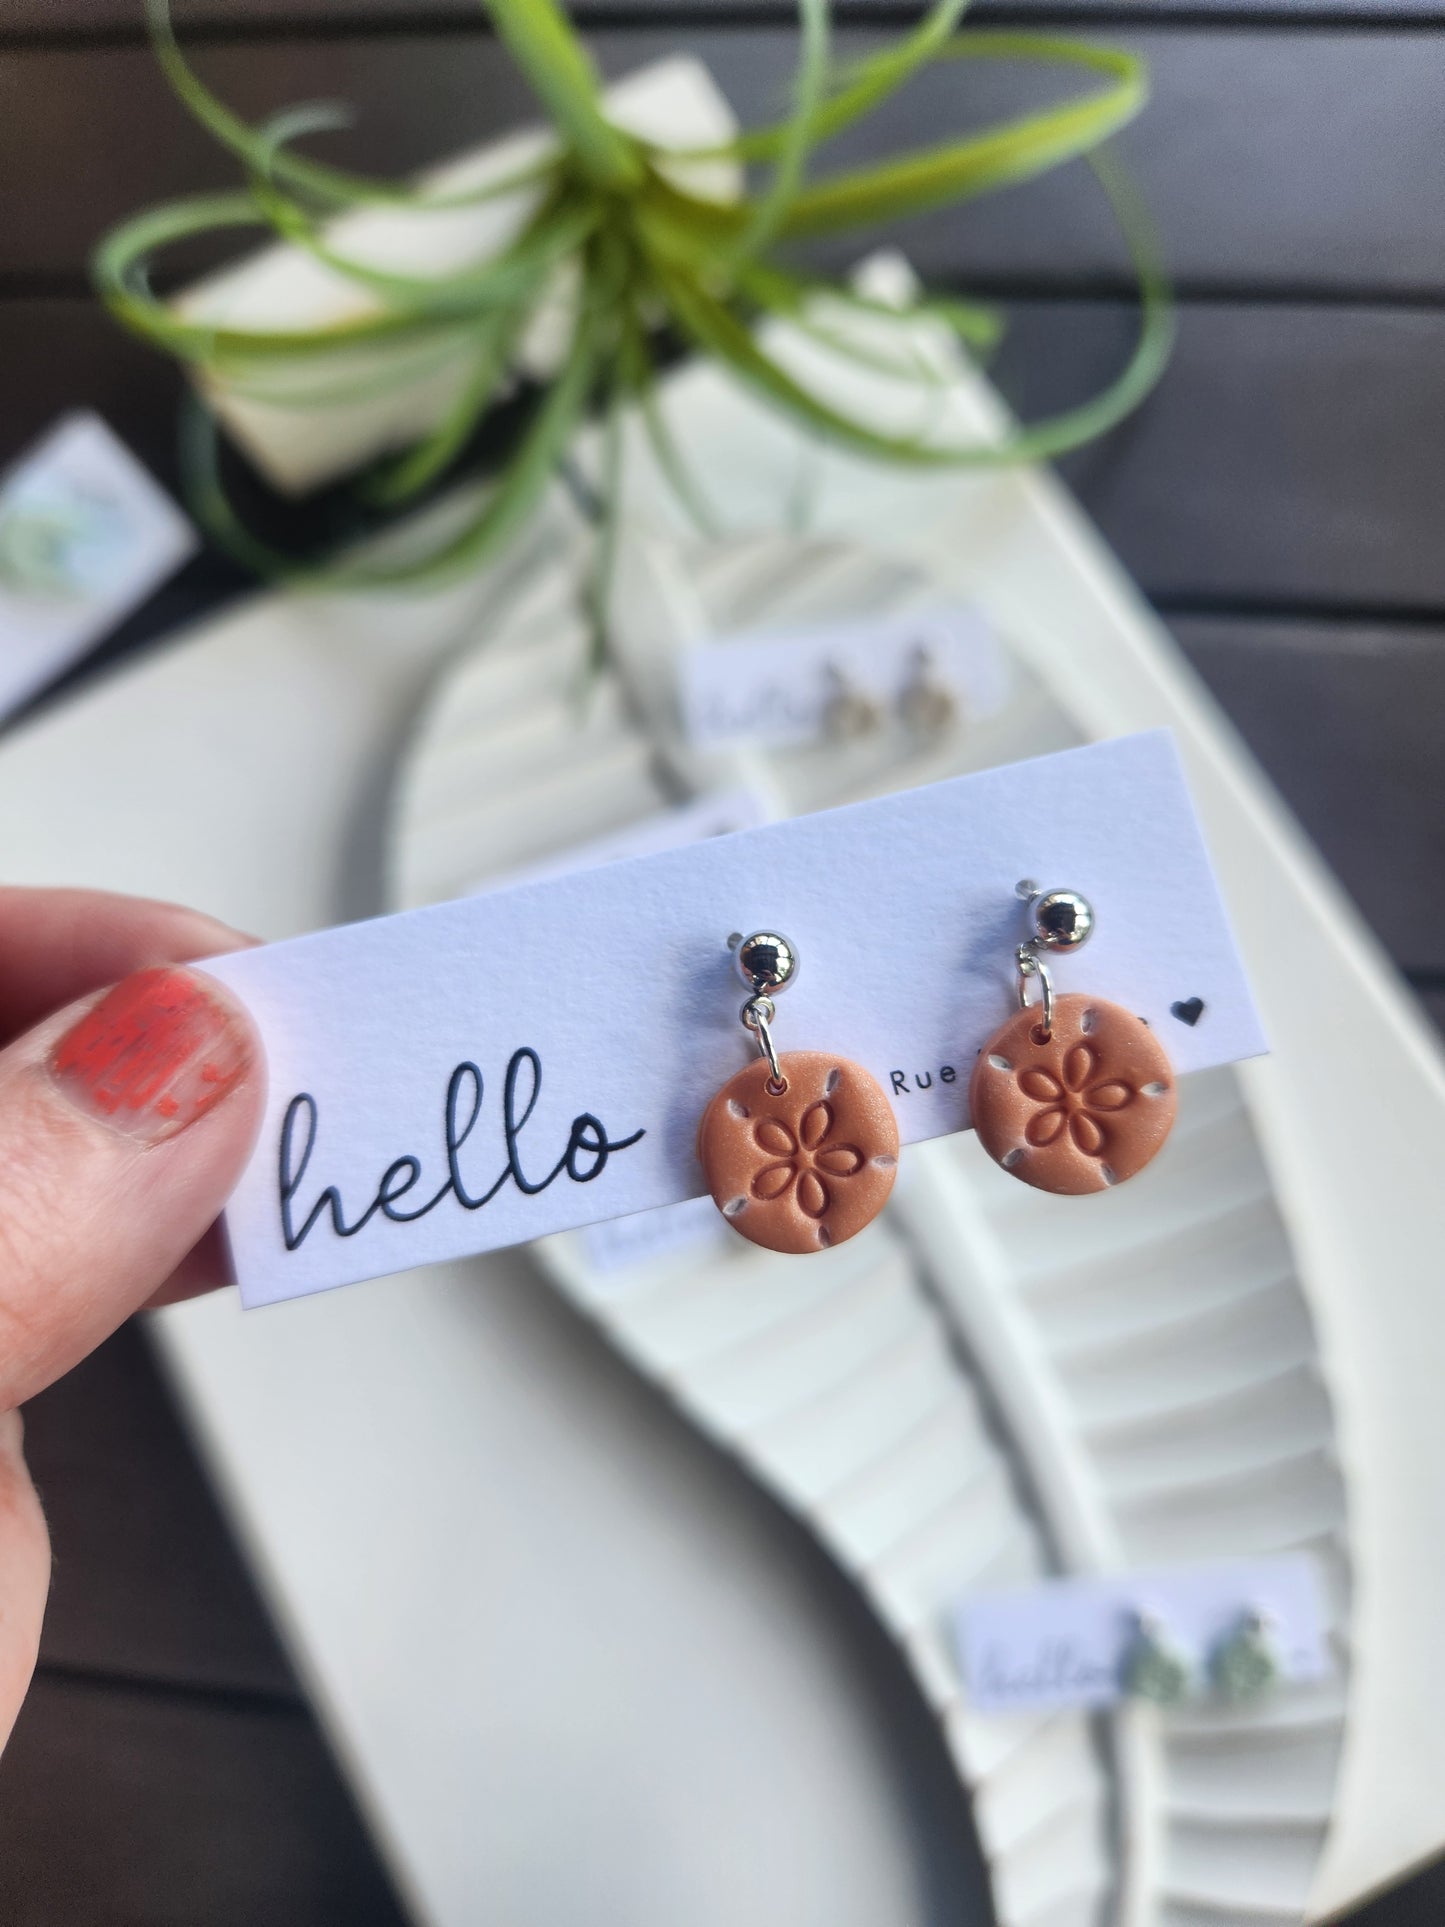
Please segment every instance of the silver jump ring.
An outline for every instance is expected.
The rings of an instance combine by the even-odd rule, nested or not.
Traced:
[[[771,998],[762,994],[747,999],[740,1012],[742,1024],[755,1033],[760,1053],[767,1061],[770,1073],[769,1088],[776,1095],[787,1089],[769,1027],[776,1014],[776,1008]]]
[[[1018,981],[1017,990],[1019,1007],[1023,1009],[1031,1008],[1027,987],[1031,978],[1037,978],[1040,989],[1038,1004],[1041,1015],[1041,1041],[1048,1042],[1052,1036],[1054,997],[1051,974],[1042,957],[1027,943],[1017,948]]]

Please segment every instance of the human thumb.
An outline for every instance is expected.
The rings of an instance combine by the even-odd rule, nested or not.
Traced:
[[[0,1413],[22,1403],[73,1365],[158,1290],[215,1219],[246,1162],[259,1123],[264,1083],[259,1042],[245,1013],[219,984],[199,971],[170,966],[140,970],[105,992],[62,1011],[0,1051]]]

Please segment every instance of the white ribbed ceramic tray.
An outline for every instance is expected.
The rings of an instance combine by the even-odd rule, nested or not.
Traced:
[[[1009,1180],[964,1135],[910,1148],[895,1202],[867,1235],[804,1264],[724,1235],[623,1271],[591,1265],[584,1233],[534,1246],[541,1269],[705,1432],[798,1514],[854,1580],[906,1656],[972,1799],[1000,1920],[1010,1927],[1259,1927],[1302,1919],[1330,1815],[1349,1684],[1347,1512],[1328,1396],[1295,1257],[1235,1073],[1222,1070],[1185,1081],[1177,1132],[1159,1161],[1131,1185],[1086,1201],[1055,1199]],[[1039,753],[1079,740],[1080,727],[1012,650],[1010,698],[998,714],[920,745],[899,725],[850,744],[699,760],[671,726],[677,655],[694,639],[938,606],[947,594],[922,571],[849,544],[758,537],[713,545],[656,542],[634,549],[619,604],[616,658],[581,717],[566,672],[583,646],[571,585],[558,576],[535,578],[435,690],[404,761],[393,818],[392,891],[399,905],[431,902],[654,813],[703,787],[749,779],[791,813]],[[1337,1671],[1326,1685],[1289,1689],[1253,1711],[1124,1712],[1094,1725],[1077,1713],[1004,1720],[970,1713],[948,1632],[950,1611],[969,1588],[1021,1583],[1043,1574],[1299,1550],[1317,1555],[1332,1593]]]

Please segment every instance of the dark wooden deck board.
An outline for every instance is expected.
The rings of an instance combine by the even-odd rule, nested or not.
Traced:
[[[67,1671],[90,1670],[112,1677],[237,1693],[259,1693],[301,1704],[300,1692],[200,1470],[139,1327],[132,1323],[68,1376],[31,1403],[26,1412],[26,1453],[49,1520],[55,1557],[41,1662]]]
[[[1445,738],[1445,631],[1306,622],[1176,618],[1171,625],[1190,658],[1394,958],[1405,970],[1445,970],[1445,893],[1435,886],[1445,875],[1445,801],[1439,772]]]
[[[1175,358],[1156,392],[1119,430],[1065,460],[1061,467],[1105,537],[1152,599],[1169,607],[1419,615],[1445,611],[1445,544],[1438,539],[1439,505],[1445,497],[1445,311],[1397,306],[1320,305],[1235,300],[1184,304]],[[1027,417],[1045,414],[1100,387],[1121,364],[1134,331],[1133,314],[1107,302],[1012,303],[1011,328],[995,371],[1006,395]]]
[[[44,1674],[36,1680],[0,1769],[0,1917],[7,1927],[401,1927],[404,1916],[316,1726],[303,1707],[197,1697]]]
[[[1160,388],[1133,420],[1062,464],[1067,479],[1147,594],[1166,608],[1430,616],[1445,620],[1445,543],[1439,539],[1439,505],[1445,498],[1445,309],[1230,301],[1184,303],[1178,350]],[[127,337],[86,300],[0,300],[0,460],[13,455],[65,406],[87,404],[98,408],[166,481],[174,483],[176,373],[167,362]],[[1010,302],[1010,331],[994,372],[1020,413],[1036,416],[1083,398],[1122,364],[1132,337],[1133,313],[1113,300]]]
[[[1445,297],[1445,61],[1429,58],[1416,33],[1130,27],[1104,36],[1149,57],[1154,100],[1121,143],[1148,195],[1174,272],[1189,286]],[[144,46],[0,51],[0,277],[76,277],[109,224],[159,198],[238,182],[237,165],[196,127],[170,95]],[[325,140],[321,152],[378,173],[402,172],[477,144],[536,114],[527,86],[496,42],[478,34],[271,40],[200,47],[198,68],[239,111],[254,118],[301,99],[346,99],[359,113],[355,130]],[[1057,289],[1123,275],[1123,250],[1089,173],[1080,166],[898,231],[924,271],[987,284],[1024,280]],[[825,166],[881,156],[904,142],[935,141],[1058,93],[1060,85],[1021,68],[990,64],[936,70],[820,157]],[[592,36],[600,64],[613,75],[677,50],[701,56],[746,121],[769,119],[785,104],[792,35],[784,28],[709,27],[693,15],[686,25]],[[838,36],[844,58],[875,44],[877,36],[851,29]]]

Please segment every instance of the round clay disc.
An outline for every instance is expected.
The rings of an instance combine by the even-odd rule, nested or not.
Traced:
[[[1038,1005],[1017,1011],[982,1047],[972,1073],[969,1096],[972,1124],[989,1155],[1015,1176],[1040,1189],[1069,1195],[1099,1191],[1133,1176],[1158,1153],[1173,1126],[1177,1104],[1175,1080],[1167,1055],[1144,1019],[1111,1002],[1075,993],[1055,998],[1051,1037],[1041,1042]]]
[[[780,1095],[769,1091],[769,1065],[760,1057],[725,1084],[710,1102],[698,1129],[698,1153],[713,1200],[735,1229],[754,1242],[774,1251],[801,1254],[841,1243],[863,1229],[880,1211],[895,1184],[899,1147],[897,1123],[887,1096],[871,1074],[847,1059],[820,1052],[788,1052],[778,1058],[787,1088]]]

